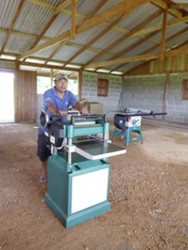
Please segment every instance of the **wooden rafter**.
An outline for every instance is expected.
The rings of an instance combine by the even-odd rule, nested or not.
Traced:
[[[178,3],[180,4],[177,3],[175,4],[171,4],[170,7],[172,9],[188,9],[188,3]]]
[[[123,58],[112,60],[106,61],[104,62],[94,63],[87,66],[89,68],[96,68],[101,66],[103,67],[112,65],[117,64],[127,63],[143,61],[147,61],[159,58],[160,54],[158,53],[154,53],[156,54],[144,54],[135,56],[131,56]],[[170,51],[165,52],[164,56],[167,57],[177,55],[184,54],[188,55],[188,52],[187,45],[183,47],[182,48]]]
[[[163,9],[168,9],[168,12],[173,15],[177,17],[182,17],[183,15],[181,11],[174,9],[169,9],[169,7],[168,3],[164,2],[166,1],[160,0],[151,0],[151,4],[152,3],[157,6]]]
[[[74,4],[72,1],[73,0],[67,0],[65,1],[60,5],[56,8],[54,10],[53,14],[55,15],[59,14],[59,12],[63,11],[63,10],[69,6],[69,5]]]
[[[37,4],[37,5],[51,9],[55,9],[53,8],[55,7],[50,4],[43,2],[45,1],[37,0],[29,0],[30,3]]]
[[[76,35],[76,26],[77,12],[77,0],[72,0],[72,12],[71,27],[71,39],[75,39]]]
[[[52,53],[49,57],[45,63],[45,64],[50,60],[57,54],[59,50],[63,48],[66,43],[67,43],[69,39],[66,40],[61,43],[60,44]],[[108,1],[106,0],[101,1],[98,5],[97,5],[95,9],[92,10],[91,16],[94,16],[99,9]],[[68,63],[69,62],[65,63],[68,64]],[[76,33],[76,30],[75,31]]]
[[[162,25],[158,25],[156,26],[152,26],[141,30],[135,33],[134,36],[144,35],[151,32],[158,30],[161,30],[162,29]],[[188,21],[188,16],[184,17],[178,18],[174,18],[167,22],[167,27],[168,27],[178,24],[183,23]]]
[[[162,29],[162,34],[160,48],[160,59],[162,60],[164,59],[165,47],[166,36],[167,22],[167,10],[164,10],[163,18]]]
[[[133,71],[134,70],[141,67],[142,66],[143,66],[147,63],[149,62],[147,61],[143,63],[134,68],[127,71],[126,71],[124,75],[126,75]],[[186,45],[187,47],[188,41],[187,41],[177,47],[177,49],[185,46]],[[187,52],[188,48],[186,48],[182,50],[186,51],[184,50],[186,50]],[[173,50],[172,48],[171,53]],[[172,38],[174,36],[173,34]],[[178,51],[174,52],[177,53],[177,52]],[[172,53],[171,57],[173,55]]]
[[[175,34],[171,35],[173,36],[168,37],[166,41],[168,41],[168,42],[173,40],[175,38],[179,36],[188,31],[188,28],[184,28],[186,29],[180,31]],[[157,48],[161,45],[159,44],[157,44],[151,48],[150,48],[146,50],[142,52],[144,53],[148,53]],[[126,62],[126,64],[122,64],[117,67],[112,71],[117,70],[123,66],[127,64]],[[139,68],[141,66],[145,64],[145,62],[136,67],[133,69]],[[126,74],[131,71],[134,70],[132,69],[127,71],[126,70]]]
[[[84,68],[87,67],[88,64],[90,64],[98,59],[102,56],[110,51],[115,47],[119,45],[120,43],[125,42],[125,40],[132,36],[133,34],[137,32],[144,27],[151,21],[153,20],[161,14],[161,11],[158,11],[151,16],[142,22],[138,25],[131,31],[117,39],[117,40],[110,45],[104,50],[88,61],[87,64],[84,65]]]
[[[0,55],[3,53],[5,47],[11,33],[14,26],[14,24],[15,24],[21,10],[24,3],[24,0],[21,0],[15,14],[9,29],[7,33],[6,34],[3,44],[1,48]]]
[[[121,21],[124,19],[127,14],[123,14],[123,15],[119,17],[114,21],[111,23],[95,37],[89,42],[85,45],[77,52],[68,60],[66,64],[68,64],[74,59],[77,57],[86,50],[93,44],[109,31],[112,27],[116,25]]]
[[[76,34],[82,33],[83,32],[109,20],[113,18],[118,15],[122,15],[124,13],[130,12],[137,7],[145,3],[149,2],[149,0],[141,0],[138,2],[125,0],[120,3],[106,10],[101,12],[93,17],[89,18],[81,24],[77,26],[76,30]],[[66,39],[71,37],[71,33],[70,30],[68,31],[63,33],[53,38],[41,45],[39,45],[34,48],[30,50],[29,50],[18,57],[18,59],[21,59],[29,56],[39,51],[47,48],[61,42]]]
[[[180,35],[182,35],[182,34],[187,32],[188,30],[188,28],[185,28],[185,29],[178,32],[174,34],[168,38],[167,37],[166,42],[170,42],[171,41]],[[142,52],[145,54],[149,53],[154,50],[160,46],[160,43],[159,43],[155,45],[148,49],[147,49],[144,51]],[[122,64],[121,64],[114,68],[112,71],[115,71],[119,69],[123,66],[127,64],[128,63],[124,63]],[[138,67],[140,67],[139,65]]]
[[[127,47],[126,49],[122,50],[117,54],[109,59],[109,60],[113,60],[119,57],[123,57],[121,56],[124,55],[128,52],[129,52],[135,48],[139,46],[143,43],[149,39],[153,36],[157,34],[158,33],[160,32],[156,31],[154,32],[153,32],[147,36],[145,37],[141,40]],[[111,71],[111,72],[114,71],[118,70],[121,66],[122,68],[122,65],[119,65],[112,70]],[[154,47],[158,47],[158,43],[157,45],[154,45]],[[123,65],[125,65],[124,63]]]
[[[148,33],[152,32],[159,31],[161,30],[163,26],[162,25],[158,25],[158,26],[151,27],[144,29],[138,29],[138,31],[133,32],[133,30],[131,31],[129,36],[128,37],[132,36],[136,36],[144,33],[145,35],[147,30]],[[97,60],[98,59],[103,55],[113,48],[119,44],[120,41],[121,43],[121,39],[119,39],[119,42],[111,44],[107,49],[103,51],[93,58],[86,64],[83,66],[84,68],[88,66],[87,65],[92,63],[92,62]],[[178,23],[182,22],[182,18],[175,18],[173,19],[168,22],[167,23],[167,27],[172,26]],[[188,17],[186,17],[186,21],[187,19],[188,21]],[[125,38],[124,36],[124,39],[122,39],[123,42]],[[183,18],[184,19],[185,21],[185,18]]]

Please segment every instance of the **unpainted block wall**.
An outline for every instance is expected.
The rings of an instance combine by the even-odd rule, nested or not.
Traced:
[[[124,81],[120,99],[119,109],[123,110],[128,107],[131,108],[147,109],[152,110],[156,112],[163,112],[163,101],[165,88],[166,74],[160,74],[162,75],[134,76],[124,77]],[[168,83],[167,92],[166,91],[167,97],[167,115],[165,116],[165,120],[168,121],[184,123],[188,123],[188,101],[182,100],[182,82],[183,78],[188,78],[188,74],[170,74]],[[160,120],[160,117],[156,118]]]
[[[98,102],[103,104],[103,113],[106,114],[108,119],[112,119],[112,116],[115,114],[111,111],[117,110],[119,105],[120,95],[122,88],[122,78],[121,76],[117,76],[105,74],[92,73],[88,72],[84,72],[83,74],[82,91],[82,98],[86,99],[90,102]],[[97,84],[98,78],[103,78],[109,80],[109,83],[108,96],[106,97],[97,96]]]

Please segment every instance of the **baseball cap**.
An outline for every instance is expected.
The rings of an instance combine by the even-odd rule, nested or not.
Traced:
[[[63,73],[60,73],[55,76],[55,81],[57,81],[61,79],[65,79],[65,80],[69,81],[69,79],[67,75]]]

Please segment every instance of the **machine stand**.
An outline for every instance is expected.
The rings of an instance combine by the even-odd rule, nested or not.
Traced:
[[[67,229],[88,220],[100,215],[110,210],[111,208],[111,206],[109,201],[107,201],[86,209],[82,211],[71,215],[67,215],[63,212],[61,208],[57,206],[56,201],[55,203],[47,193],[45,196],[45,201],[50,209],[52,210],[55,215],[59,220]]]
[[[135,126],[133,127],[129,127],[124,130],[119,130],[121,129],[114,128],[114,131],[113,131],[111,139],[113,139],[114,136],[118,136],[123,135],[123,136],[125,140],[125,146],[128,146],[131,141],[133,141],[140,140],[143,145],[143,140],[142,131],[140,126]],[[137,136],[132,138],[131,133],[133,133],[137,134]]]
[[[89,161],[85,159],[83,162],[79,155],[75,154],[74,160],[72,166],[72,171],[67,172],[67,163],[65,159],[62,155],[53,155],[49,158],[48,163],[48,174],[50,177],[48,181],[48,190],[45,196],[45,201],[49,207],[65,227],[65,228],[69,228],[99,215],[106,212],[110,210],[111,208],[110,202],[108,200],[109,178],[110,172],[110,165],[105,162],[101,162],[101,160],[97,160]]]

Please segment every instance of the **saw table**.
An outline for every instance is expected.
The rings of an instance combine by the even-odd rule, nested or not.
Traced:
[[[113,131],[111,139],[115,136],[123,136],[125,140],[125,146],[128,146],[131,141],[133,141],[140,140],[143,145],[143,140],[141,124],[141,118],[147,116],[153,116],[153,117],[165,115],[168,113],[158,113],[151,110],[138,109],[132,108],[127,108],[123,111],[121,111],[114,115],[114,123],[115,127]],[[131,134],[137,135],[135,136],[131,136]]]

